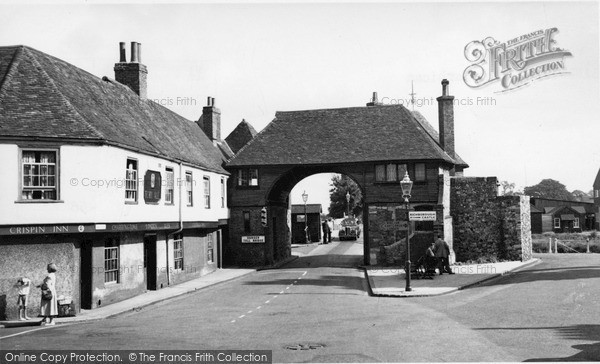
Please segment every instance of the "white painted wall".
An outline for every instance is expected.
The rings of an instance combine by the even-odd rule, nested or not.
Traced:
[[[0,164],[2,168],[2,178],[0,178],[0,225],[52,224],[57,223],[112,223],[178,221],[180,197],[178,190],[179,165],[165,160],[109,146],[89,146],[69,145],[61,146],[59,150],[59,198],[61,202],[46,202],[22,203],[18,202],[21,195],[19,188],[20,170],[19,149],[16,144],[0,144]],[[227,176],[195,168],[183,166],[182,170],[181,197],[183,201],[182,213],[183,221],[217,221],[228,217],[228,208],[221,208],[221,194],[220,179]],[[160,203],[154,205],[146,204],[143,197],[143,177],[147,169],[161,171],[163,185],[166,181],[165,167],[173,167],[175,179],[174,205],[164,205],[165,187],[163,186]],[[140,180],[138,188],[138,204],[125,204],[125,191],[126,161],[128,157],[138,159],[138,176]],[[187,206],[185,190],[185,171],[191,171],[195,182],[193,189],[193,206]],[[204,208],[202,176],[209,176],[211,185],[211,209]]]

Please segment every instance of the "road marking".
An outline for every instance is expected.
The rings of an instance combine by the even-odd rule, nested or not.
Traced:
[[[279,294],[283,294],[285,292],[283,290],[279,292]]]
[[[266,304],[270,303],[270,300],[266,300],[268,301],[265,301],[265,305]]]
[[[22,335],[28,333],[46,329],[51,327],[42,327],[34,329],[33,329],[17,333],[5,336],[0,337],[0,340],[5,339],[16,336]],[[56,327],[55,325],[54,327]],[[59,326],[60,328],[60,325]]]
[[[237,318],[241,318],[240,319],[246,316],[244,315],[242,315]]]
[[[276,295],[271,299],[274,299],[278,297],[278,295]]]
[[[246,313],[249,314],[253,312],[254,311],[250,310]]]
[[[232,320],[231,323],[235,323],[236,321],[237,320]]]
[[[301,275],[304,276],[307,274],[307,271],[303,271],[305,272]]]
[[[262,308],[262,306],[258,306],[256,309],[258,310]]]
[[[290,286],[286,287],[286,290],[289,290],[290,288]]]

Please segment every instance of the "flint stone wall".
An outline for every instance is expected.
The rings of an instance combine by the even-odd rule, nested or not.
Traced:
[[[531,229],[529,203],[529,196],[497,196],[497,177],[457,177],[451,179],[450,212],[453,219],[454,249],[456,256],[456,261],[463,262],[470,261],[483,263],[504,260],[517,260],[526,261],[532,259]]]

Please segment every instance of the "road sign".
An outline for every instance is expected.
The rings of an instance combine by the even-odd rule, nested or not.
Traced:
[[[241,242],[244,243],[265,243],[265,236],[242,236],[241,238]]]
[[[390,231],[391,230],[407,230],[408,228],[408,222],[404,221],[388,221],[384,222],[380,225],[381,229]]]
[[[434,211],[410,211],[409,214],[409,220],[412,221],[436,221],[436,212]]]

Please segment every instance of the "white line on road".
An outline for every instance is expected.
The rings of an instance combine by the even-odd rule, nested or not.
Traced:
[[[289,290],[290,288],[290,286],[286,287],[286,290]]]
[[[246,316],[244,315],[239,316],[240,319]]]
[[[254,311],[250,310],[246,313],[249,314],[253,312]]]
[[[266,300],[268,301],[265,301],[265,305],[266,304],[270,303],[270,300]]]
[[[236,321],[237,320],[232,320],[231,323],[235,323]]]
[[[283,289],[282,292],[281,290],[279,294],[283,294],[284,293]]]
[[[262,306],[258,306],[256,309],[258,310],[262,308]]]

